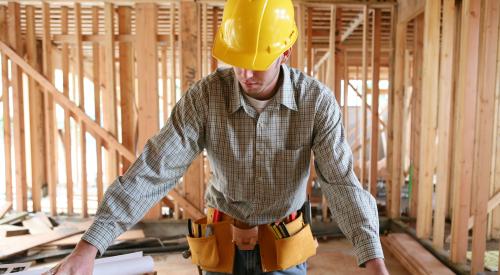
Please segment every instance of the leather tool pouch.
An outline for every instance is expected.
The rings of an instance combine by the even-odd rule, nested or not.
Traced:
[[[222,221],[210,225],[212,232],[212,234],[208,236],[198,237],[192,237],[186,236],[189,246],[193,263],[199,266],[204,270],[213,272],[232,273],[234,260],[235,250],[234,244],[232,242],[232,223],[228,221]],[[205,217],[194,222],[195,225],[200,224],[202,225],[204,231],[206,231],[207,221]]]
[[[289,237],[277,239],[269,225],[259,225],[259,245],[261,258],[262,268],[264,272],[269,272],[277,270],[283,270],[302,263],[306,261],[310,257],[316,254],[316,250],[318,245],[312,234],[311,228],[309,224],[302,225],[302,219],[300,219],[301,225],[298,230]]]

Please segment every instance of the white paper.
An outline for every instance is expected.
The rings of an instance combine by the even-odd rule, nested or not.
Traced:
[[[137,275],[154,271],[154,262],[151,256],[143,256],[141,252],[136,252],[117,256],[99,259],[96,260],[94,266],[93,275]],[[17,275],[39,275],[49,270],[49,266],[44,268],[32,269],[26,271],[15,273]]]

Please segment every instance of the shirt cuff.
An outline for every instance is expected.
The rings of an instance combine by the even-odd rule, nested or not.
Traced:
[[[97,248],[99,252],[99,256],[102,256],[107,249],[112,243],[116,237],[116,232],[108,227],[99,222],[94,221],[90,227],[87,230],[81,238]]]
[[[370,260],[379,258],[384,260],[384,256],[379,237],[375,240],[367,240],[363,242],[358,243],[354,248],[354,251],[357,256],[358,260],[358,265],[362,267],[364,267],[366,262]]]

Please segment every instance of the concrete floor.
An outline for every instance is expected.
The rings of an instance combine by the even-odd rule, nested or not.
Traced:
[[[346,239],[330,239],[326,241],[320,240],[319,243],[318,253],[308,261],[308,275],[341,274],[354,274],[359,275],[368,274],[365,269],[359,268],[357,266],[352,246]],[[198,274],[195,266],[191,264],[190,259],[183,259],[180,253],[169,253],[171,254],[154,255],[155,265],[155,270],[160,274],[185,275],[189,275]],[[391,275],[409,274],[407,270],[390,254],[387,251],[385,254],[387,266]]]

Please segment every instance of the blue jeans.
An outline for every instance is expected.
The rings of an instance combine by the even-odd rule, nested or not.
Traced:
[[[235,250],[235,258],[233,272],[234,275],[305,275],[307,272],[307,263],[305,262],[294,267],[285,270],[269,272],[262,272],[261,267],[261,263],[259,249],[258,245],[252,250],[239,250],[237,247]],[[222,275],[227,273],[210,272],[206,272],[205,275]]]

